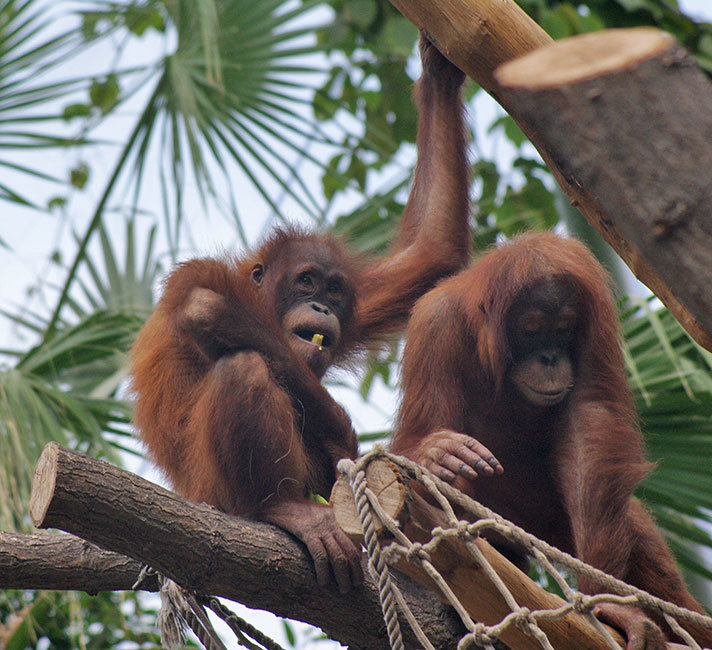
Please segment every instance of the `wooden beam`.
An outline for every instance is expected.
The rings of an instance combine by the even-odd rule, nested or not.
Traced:
[[[194,503],[139,476],[50,442],[45,448],[36,468],[29,511],[36,526],[63,529],[100,547],[148,565],[187,588],[202,594],[220,596],[243,603],[249,607],[269,610],[277,615],[304,621],[322,628],[327,635],[350,647],[386,650],[389,646],[376,586],[368,578],[362,588],[343,595],[335,587],[321,589],[316,583],[312,563],[303,547],[287,533],[271,525],[228,515],[208,505]],[[401,589],[420,623],[434,633],[437,648],[455,648],[463,630],[456,618],[431,592],[402,576]],[[417,643],[403,618],[402,626],[407,647],[415,647]],[[17,574],[17,579],[26,587],[31,586],[30,577]],[[6,576],[0,576],[0,588],[9,588]],[[50,587],[42,576],[37,576],[43,587]],[[71,580],[72,588],[82,588],[75,580]],[[58,581],[57,588],[66,583]]]

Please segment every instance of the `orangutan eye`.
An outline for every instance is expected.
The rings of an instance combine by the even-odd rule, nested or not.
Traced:
[[[344,292],[343,287],[341,283],[337,281],[330,281],[327,287],[327,291],[330,297],[337,300],[342,298]]]
[[[525,335],[533,336],[539,333],[543,325],[543,316],[538,312],[530,312],[525,314],[521,321],[521,328]]]
[[[314,286],[314,280],[310,272],[302,272],[298,277],[298,283],[300,287],[306,290],[313,290]]]
[[[576,322],[576,313],[574,309],[568,307],[561,310],[559,317],[555,325],[557,332],[564,333],[573,330]]]

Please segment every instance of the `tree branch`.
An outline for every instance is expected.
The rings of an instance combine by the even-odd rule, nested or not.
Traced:
[[[107,551],[72,535],[44,532],[32,534],[11,533],[0,531],[0,589],[82,590],[93,595],[101,591],[131,590],[140,575],[141,563],[119,554]],[[158,583],[155,574],[147,574],[138,586],[141,590],[158,591]]]
[[[301,545],[284,532],[270,525],[227,515],[208,505],[193,503],[144,479],[106,463],[48,443],[37,465],[29,510],[38,527],[60,528],[100,546],[148,565],[187,588],[202,594],[216,595],[318,626],[330,637],[355,648],[388,648],[388,643],[376,586],[368,580],[360,589],[344,596],[335,589],[322,589],[317,586],[311,562]],[[403,577],[399,581],[411,608],[438,648],[455,647],[463,629],[446,606],[431,592]],[[48,587],[47,579],[37,575],[37,584],[15,569],[15,584],[7,584],[13,577],[0,573],[0,587]],[[402,626],[408,647],[417,645],[404,620]],[[63,588],[69,581],[59,579],[53,588]],[[48,558],[58,565],[61,557]]]

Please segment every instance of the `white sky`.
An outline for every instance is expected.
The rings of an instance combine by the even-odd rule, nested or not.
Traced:
[[[699,20],[710,21],[712,22],[712,0],[678,0],[678,5],[682,11]]]

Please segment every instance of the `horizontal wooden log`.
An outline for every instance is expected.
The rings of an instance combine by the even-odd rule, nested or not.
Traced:
[[[13,533],[0,531],[0,589],[81,590],[93,595],[101,591],[131,590],[138,581],[141,571],[141,563],[126,556],[104,550],[82,539],[66,534],[43,532],[31,534]],[[158,591],[157,575],[149,573],[143,576],[136,588],[149,591]]]
[[[270,525],[227,515],[208,505],[193,503],[168,490],[109,464],[63,448],[55,443],[48,443],[36,467],[30,505],[31,518],[38,527],[62,529],[108,550],[125,555],[150,566],[185,587],[201,594],[220,596],[243,603],[249,607],[269,610],[280,616],[304,621],[322,628],[328,636],[354,648],[389,648],[376,586],[368,579],[361,588],[344,595],[334,589],[320,589],[316,583],[312,564],[302,546],[285,532]],[[455,616],[430,592],[402,576],[404,594],[419,621],[434,634],[437,648],[454,648],[463,631]],[[403,623],[407,644],[413,648],[415,640]]]

